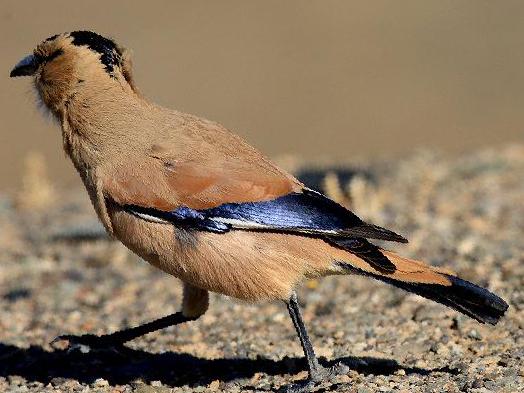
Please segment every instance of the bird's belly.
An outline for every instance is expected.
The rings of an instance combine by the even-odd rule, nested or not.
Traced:
[[[332,261],[325,253],[316,257],[311,250],[318,249],[318,244],[308,244],[323,241],[291,235],[242,231],[233,231],[221,234],[207,232],[189,231],[169,224],[150,222],[120,210],[110,212],[115,236],[126,246],[145,260],[166,272],[197,287],[248,301],[287,299],[295,286],[306,275],[320,274],[324,264],[329,265]]]

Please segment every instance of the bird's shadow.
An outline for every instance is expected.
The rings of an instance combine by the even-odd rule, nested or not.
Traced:
[[[126,347],[117,352],[111,351],[85,353],[61,350],[48,351],[38,345],[25,348],[0,343],[0,377],[18,375],[29,381],[36,381],[46,384],[57,378],[74,379],[81,383],[90,384],[100,377],[106,380],[112,385],[121,385],[131,383],[139,379],[145,382],[160,381],[165,385],[175,387],[186,385],[198,385],[205,386],[216,379],[227,382],[237,379],[249,378],[258,373],[264,373],[268,375],[295,374],[307,368],[303,358],[286,357],[278,361],[260,357],[255,359],[243,358],[209,359],[201,358],[185,353],[151,353]],[[408,374],[416,374],[427,375],[433,372],[457,373],[450,368],[431,369],[404,367],[393,360],[368,357],[344,357],[331,362],[323,361],[326,366],[339,361],[349,366],[349,368],[363,374],[388,375],[402,368]]]

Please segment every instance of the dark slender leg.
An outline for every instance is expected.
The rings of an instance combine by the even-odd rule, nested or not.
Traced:
[[[301,392],[306,391],[316,383],[332,377],[336,375],[345,374],[349,371],[348,367],[339,363],[329,370],[320,365],[316,356],[301,316],[296,294],[294,292],[288,301],[287,306],[289,313],[294,325],[301,343],[308,364],[309,372],[309,380],[308,380],[301,384],[290,386],[288,389],[289,392]]]
[[[316,376],[317,376],[322,367],[319,363],[308,335],[303,321],[301,315],[296,294],[293,293],[287,305],[289,313],[299,338],[308,364],[310,377],[314,381]]]
[[[64,340],[69,341],[69,347],[87,347],[87,350],[92,349],[97,349],[114,348],[122,345],[127,342],[144,335],[167,327],[194,320],[199,317],[185,317],[182,312],[178,312],[135,327],[125,329],[109,334],[98,336],[91,334],[77,336],[73,335],[65,335],[59,336],[53,340],[51,344]]]

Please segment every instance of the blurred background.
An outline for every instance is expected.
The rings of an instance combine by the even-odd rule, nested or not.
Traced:
[[[41,152],[55,183],[65,185],[80,184],[72,167],[61,151],[61,137],[57,126],[37,108],[30,81],[6,77],[12,66],[45,38],[56,33],[78,29],[90,29],[111,37],[133,50],[136,80],[143,93],[149,98],[165,106],[196,114],[222,123],[271,156],[290,154],[313,159],[328,157],[332,159],[395,157],[420,147],[436,148],[445,151],[460,152],[486,145],[496,145],[524,139],[522,105],[524,97],[524,3],[520,1],[491,2],[487,1],[286,1],[151,1],[78,2],[62,1],[26,2],[3,0],[0,10],[2,45],[0,89],[1,120],[0,145],[0,187],[4,192],[18,186],[25,157],[31,152]]]

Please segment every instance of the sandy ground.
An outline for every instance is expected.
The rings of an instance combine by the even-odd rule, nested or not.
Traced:
[[[453,157],[423,151],[395,161],[360,164],[337,163],[338,175],[299,170],[304,179],[351,207],[364,218],[407,235],[411,243],[395,248],[403,254],[453,269],[463,277],[490,288],[509,302],[510,310],[497,327],[481,325],[446,308],[382,284],[358,277],[337,277],[307,283],[299,292],[305,320],[317,351],[325,365],[339,360],[350,366],[350,373],[318,388],[318,392],[508,392],[524,391],[524,146],[515,145]],[[283,304],[246,305],[217,295],[212,296],[210,311],[199,321],[157,332],[135,340],[120,352],[79,353],[53,348],[48,344],[58,334],[103,333],[148,321],[177,310],[181,295],[179,282],[139,260],[119,244],[104,237],[82,190],[59,191],[48,185],[41,164],[37,159],[24,179],[25,192],[16,198],[0,197],[0,391],[19,392],[218,392],[275,391],[292,381],[305,378],[303,355]]]

